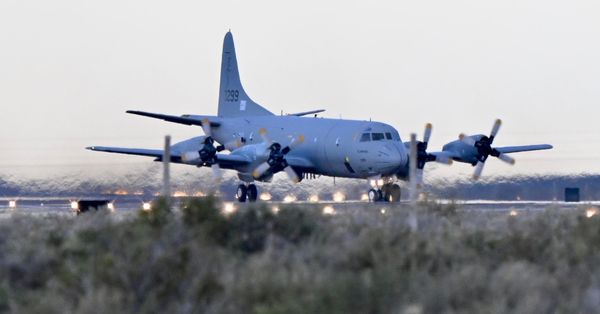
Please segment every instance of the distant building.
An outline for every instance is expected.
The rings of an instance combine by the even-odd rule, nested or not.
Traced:
[[[565,198],[564,196],[565,202],[579,202],[580,200],[580,189],[578,188],[565,188]]]

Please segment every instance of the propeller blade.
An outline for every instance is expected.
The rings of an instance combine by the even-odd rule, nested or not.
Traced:
[[[288,166],[284,168],[284,170],[290,179],[293,183],[297,183],[299,182],[299,178],[298,176],[291,166]]]
[[[424,135],[423,140],[423,141],[426,145],[429,141],[432,133],[432,125],[431,123],[427,123],[425,127]]]
[[[462,132],[459,136],[459,139],[464,143],[470,146],[474,146],[476,142],[472,137],[468,136],[463,133]]]
[[[452,159],[447,156],[436,156],[436,157],[435,161],[439,163],[448,165],[452,165],[453,161]]]
[[[292,149],[303,143],[305,138],[304,139],[304,135],[300,135],[298,136],[293,138],[289,145],[287,146],[291,149]]]
[[[514,165],[516,161],[515,160],[515,159],[506,154],[501,154],[496,158],[498,158],[503,161],[511,165]]]
[[[212,136],[212,132],[210,124],[210,122],[207,118],[202,121],[202,128],[204,132],[207,137],[211,137]]]
[[[490,134],[490,139],[493,139],[497,134],[499,130],[502,123],[503,122],[499,119],[497,119],[494,124],[494,125]]]
[[[240,139],[235,139],[235,140],[228,142],[223,145],[226,150],[231,151],[232,151],[244,145]]]
[[[423,185],[423,179],[424,169],[418,169],[420,168],[416,169],[416,182],[417,188],[421,188]]]
[[[282,149],[282,153],[285,155],[292,149],[296,147],[304,142],[304,137],[303,135],[299,135],[299,136],[293,138],[289,145],[286,147]]]
[[[475,171],[473,177],[474,180],[478,180],[481,176],[485,164],[484,162],[478,161],[477,166],[476,164]]]
[[[267,130],[264,128],[260,128],[259,130],[259,134],[263,141],[264,142],[268,145],[270,145],[272,143],[268,136],[267,135]]]
[[[211,169],[213,174],[213,178],[214,176],[215,180],[220,181],[221,177],[222,177],[222,173],[220,168],[218,164],[216,163],[211,165]]]
[[[256,168],[255,169],[252,174],[254,178],[260,178],[270,167],[270,165],[266,162],[265,162],[261,164]]]
[[[189,162],[195,160],[199,160],[200,158],[200,156],[198,152],[197,151],[193,151],[191,152],[187,152],[181,155],[181,157],[182,161],[187,162]]]

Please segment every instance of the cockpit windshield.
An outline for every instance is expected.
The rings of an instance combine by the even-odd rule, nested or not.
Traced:
[[[372,140],[375,141],[379,141],[384,139],[384,134],[382,133],[371,133],[372,137]]]
[[[360,138],[360,142],[377,141],[388,140],[392,140],[394,139],[391,132],[386,132],[384,133],[362,133],[361,137]]]

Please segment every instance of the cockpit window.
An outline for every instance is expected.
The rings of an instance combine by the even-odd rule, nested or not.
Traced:
[[[387,140],[392,140],[392,136],[391,133],[387,132],[385,134]]]
[[[370,141],[370,133],[363,133],[361,137],[360,142],[365,142]]]
[[[384,139],[384,134],[382,133],[372,133],[372,140],[375,141],[379,141]]]

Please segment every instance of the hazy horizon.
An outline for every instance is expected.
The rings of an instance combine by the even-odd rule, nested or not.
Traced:
[[[124,114],[125,110],[132,109],[173,114],[216,114],[219,69],[223,36],[230,28],[234,35],[243,85],[253,99],[275,113],[326,108],[325,117],[383,121],[397,128],[405,142],[413,131],[421,136],[426,122],[434,123],[430,150],[441,150],[442,145],[457,138],[458,133],[488,133],[496,117],[505,121],[495,144],[499,146],[546,143],[554,145],[555,150],[516,154],[517,163],[513,168],[495,159],[487,163],[484,175],[600,173],[599,123],[594,120],[599,116],[600,48],[600,3],[592,1],[490,1],[366,2],[350,1],[283,3],[277,1],[200,3],[192,1],[107,1],[91,3],[68,0],[51,1],[4,1],[0,3],[0,144],[0,173],[39,179],[58,173],[76,172],[85,175],[108,172],[119,176],[118,168],[148,165],[152,158],[95,153],[83,149],[90,145],[160,148],[164,134],[170,134],[176,142],[202,133],[200,129]],[[433,166],[426,169],[432,177],[467,178],[473,170],[469,165]]]

